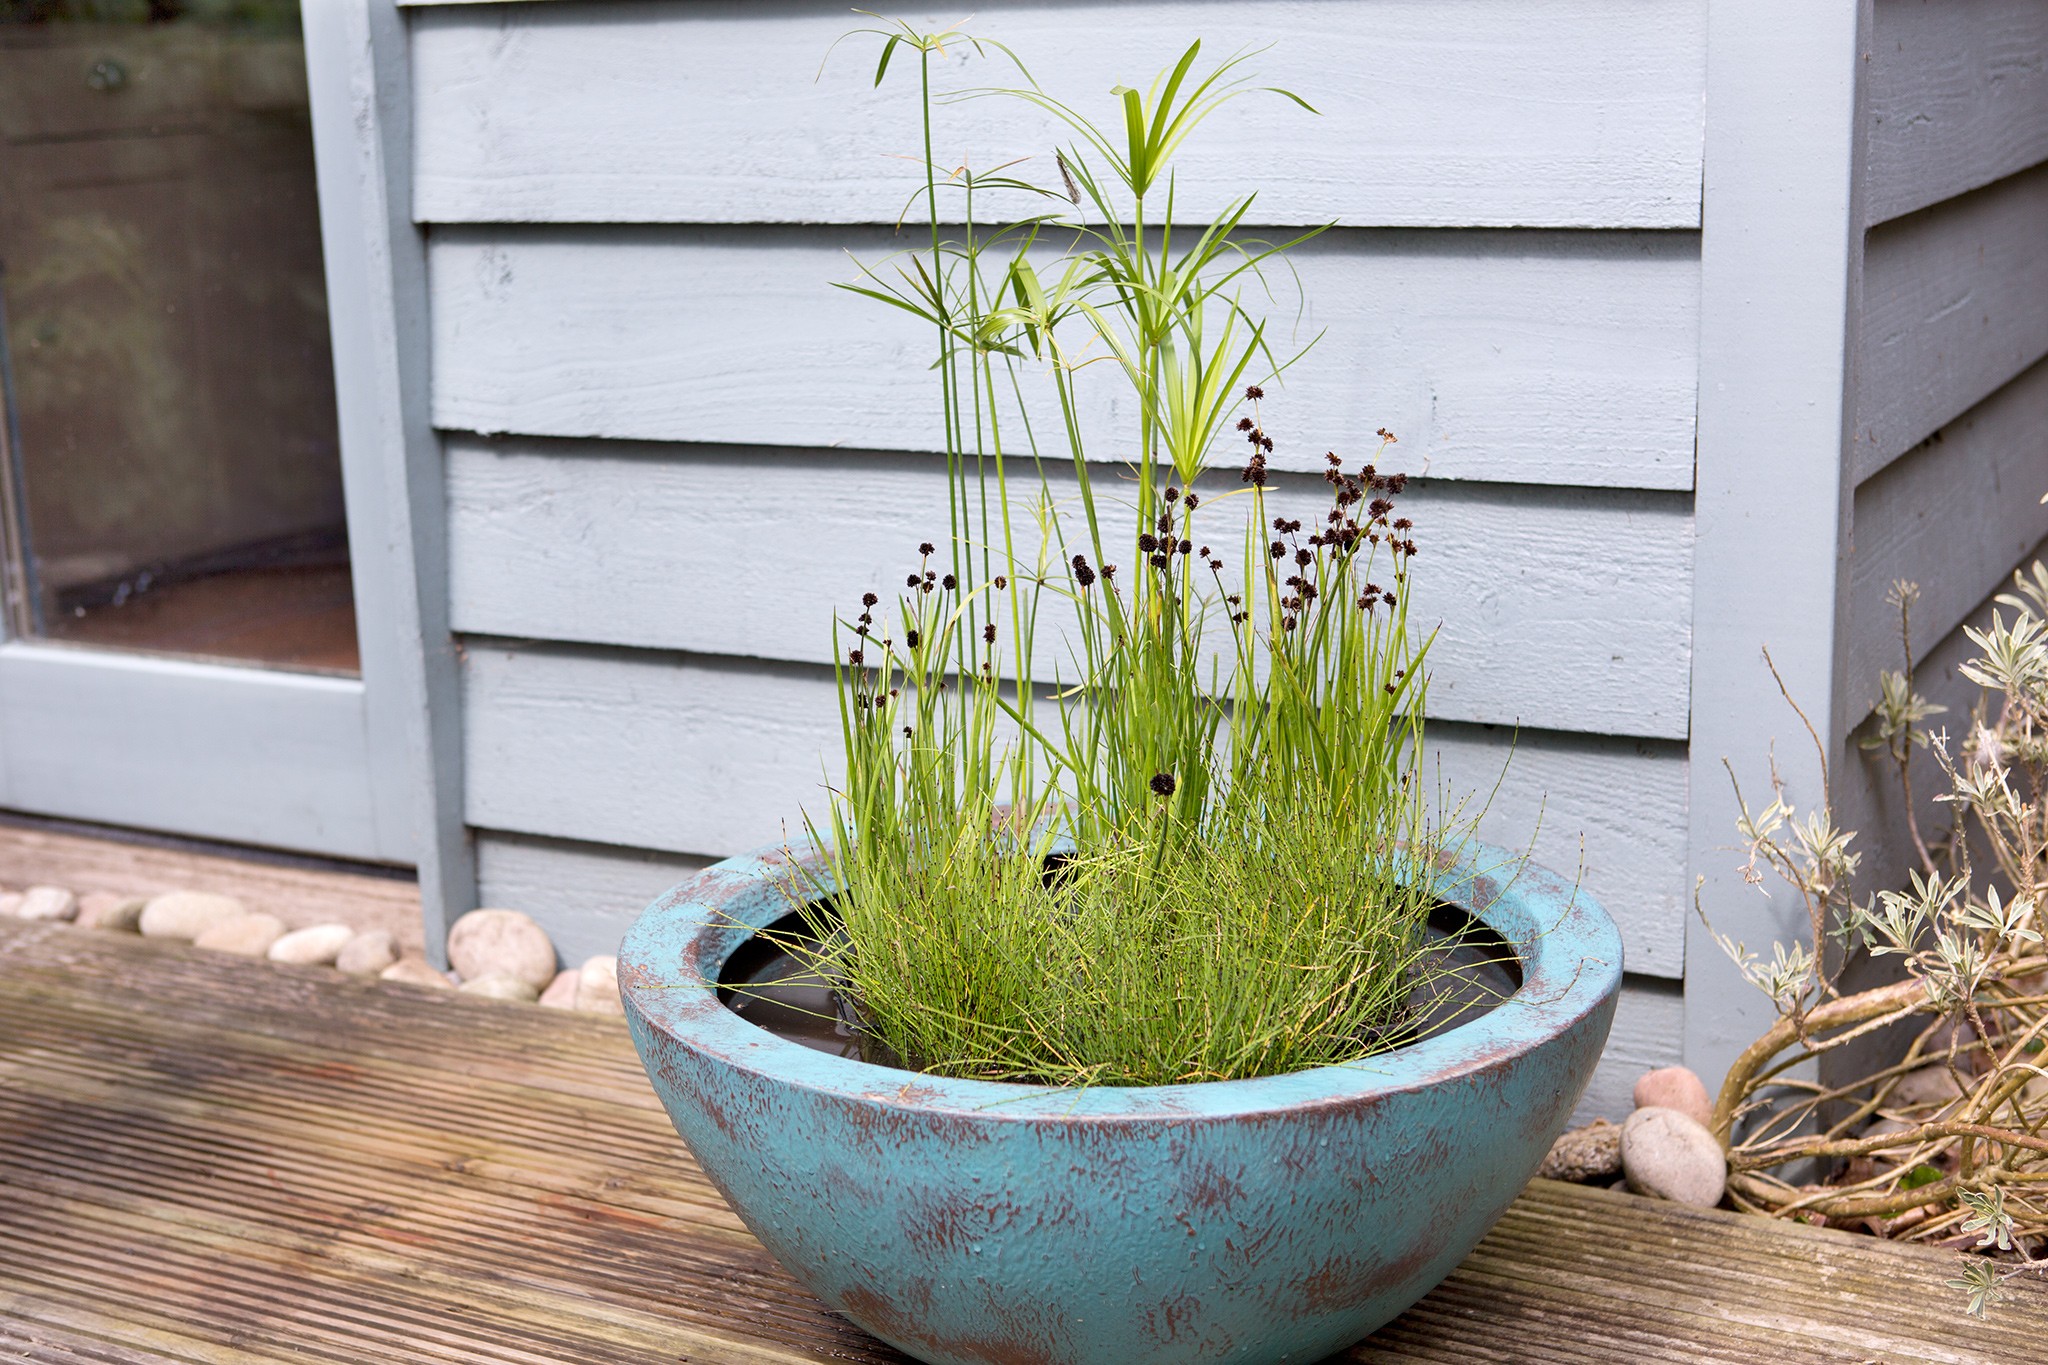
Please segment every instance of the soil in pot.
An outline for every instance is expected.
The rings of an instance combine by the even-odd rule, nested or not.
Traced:
[[[786,915],[733,951],[719,977],[719,999],[740,1018],[779,1037],[828,1054],[898,1067],[901,1061],[855,1030],[853,1013],[826,979],[783,945],[816,943],[812,926],[820,917],[817,909]],[[1481,1017],[1509,997],[1521,985],[1521,968],[1511,948],[1493,929],[1456,906],[1439,905],[1428,925],[1429,944],[1417,969],[1417,985],[1408,1003],[1408,1017],[1371,1050],[1410,1045]]]

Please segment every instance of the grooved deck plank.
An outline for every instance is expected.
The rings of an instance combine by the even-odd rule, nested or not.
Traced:
[[[619,1024],[47,925],[0,922],[0,1361],[59,1365],[300,1365],[386,1361],[409,1365],[779,1365],[902,1360],[812,1300],[745,1232],[672,1134]],[[1538,1182],[1447,1284],[1345,1357],[1355,1363],[1508,1360],[1558,1365],[1615,1360],[2007,1362],[2037,1357],[2048,1323],[2048,1287],[2024,1285],[1984,1323],[1964,1318],[1940,1282],[1954,1272],[1948,1254]]]

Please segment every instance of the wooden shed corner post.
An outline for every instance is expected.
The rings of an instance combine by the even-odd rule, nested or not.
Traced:
[[[459,674],[448,612],[445,483],[440,446],[429,417],[429,334],[424,231],[413,222],[411,208],[412,108],[407,25],[393,0],[320,0],[304,5],[303,20],[335,367],[344,485],[355,578],[376,816],[397,843],[410,844],[418,871],[427,952],[444,966],[446,923],[476,904],[475,854],[463,818]]]
[[[1853,376],[1849,348],[1863,245],[1857,208],[1862,49],[1871,24],[1871,0],[1817,0],[1791,8],[1768,0],[1708,0],[1707,91],[1703,178],[1700,378],[1696,475],[1689,864],[1710,929],[1768,958],[1773,942],[1798,943],[1809,935],[1804,910],[1787,887],[1765,891],[1744,881],[1733,775],[1753,810],[1770,802],[1773,759],[1795,805],[1808,810],[1821,801],[1821,761],[1806,727],[1780,690],[1779,679],[1835,757],[1842,692],[1838,638],[1851,487],[1846,471]],[[1713,1090],[1738,1052],[1775,1020],[1772,1002],[1743,977],[1699,915],[1686,932],[1684,1056]]]

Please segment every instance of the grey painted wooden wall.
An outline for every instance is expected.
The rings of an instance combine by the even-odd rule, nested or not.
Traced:
[[[1689,1053],[1709,1063],[1748,1020],[1688,927],[1694,875],[1731,860],[1732,828],[1703,835],[1702,773],[1783,731],[1739,682],[1755,651],[1727,597],[1768,599],[1775,538],[1827,528],[1816,571],[1780,585],[1825,621],[1818,706],[1838,740],[1868,712],[1872,661],[1887,659],[1882,585],[1903,573],[1928,583],[1922,640],[1935,666],[1954,657],[1954,630],[2043,535],[2041,433],[2048,418],[2048,166],[2047,10],[2026,0],[1830,0],[1803,18],[1744,16],[1744,0],[1169,0],[1028,4],[997,0],[974,23],[1037,59],[1043,80],[1084,100],[1153,71],[1197,33],[1219,49],[1274,43],[1261,65],[1324,111],[1308,126],[1277,102],[1234,108],[1184,173],[1191,186],[1256,177],[1262,225],[1340,224],[1300,259],[1324,340],[1286,386],[1287,419],[1324,446],[1357,447],[1381,424],[1401,432],[1417,520],[1433,532],[1420,606],[1443,623],[1432,695],[1436,755],[1450,783],[1494,796],[1488,831],[1582,877],[1622,925],[1629,955],[1624,1005],[1589,1110],[1616,1112],[1636,1071]],[[473,831],[480,898],[538,913],[571,956],[609,948],[647,898],[708,858],[777,839],[820,794],[837,740],[826,652],[831,607],[884,577],[944,512],[923,334],[827,286],[890,245],[914,131],[907,102],[866,90],[872,59],[819,62],[850,16],[826,0],[636,0],[632,3],[421,4],[409,8],[411,206],[424,235],[432,413],[445,474],[448,619],[461,647],[462,816]],[[1842,271],[1807,331],[1838,338],[1832,374],[1818,342],[1804,402],[1838,409],[1833,450],[1790,451],[1836,499],[1777,510],[1746,532],[1723,515],[1774,439],[1751,429],[1725,464],[1706,431],[1740,428],[1742,404],[1703,386],[1748,335],[1774,335],[1777,305],[1742,264],[1789,229]],[[1715,134],[1716,83],[1760,104],[1783,98],[1748,30],[1774,26],[1827,77],[1789,116],[1812,123],[1818,162],[1764,169],[1839,184],[1841,213],[1777,223],[1769,195],[1731,189],[1719,218],[1710,149],[1765,160],[1773,108]],[[958,141],[984,160],[1047,151],[1026,121],[975,105]],[[1752,567],[1709,581],[1709,552]],[[1714,880],[1734,924],[1753,913]]]

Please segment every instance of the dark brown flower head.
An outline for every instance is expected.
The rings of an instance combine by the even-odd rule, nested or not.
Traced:
[[[984,626],[983,635],[984,642],[991,645],[995,642],[997,630],[996,626],[992,621]]]
[[[1417,552],[1417,547],[1414,541],[1412,539],[1403,541],[1402,546],[1404,553],[1408,556],[1414,556]]]
[[[878,595],[872,592],[869,592],[864,594],[861,600],[864,607],[872,607],[878,604],[879,600]]]
[[[919,548],[919,552],[921,556],[928,557],[935,553],[935,546],[929,541],[920,543]]]
[[[1197,494],[1193,492],[1189,492],[1185,497],[1185,506],[1190,511],[1195,510],[1199,504],[1199,498]]]
[[[1334,469],[1341,468],[1342,460],[1335,452],[1327,452],[1325,458],[1329,466]]]
[[[1193,549],[1193,545],[1191,541],[1187,539],[1183,539],[1179,541],[1177,548],[1179,553],[1184,556],[1190,554]]]
[[[1146,553],[1152,553],[1156,548],[1158,543],[1155,537],[1148,532],[1140,535],[1137,542],[1140,550]]]
[[[1297,564],[1305,567],[1313,561],[1313,555],[1309,550],[1303,549],[1297,551],[1294,557]]]
[[[956,588],[957,582],[956,576],[948,572],[941,581],[943,589],[950,591]]]
[[[1159,531],[1163,535],[1171,533],[1174,528],[1174,519],[1170,511],[1159,516],[1156,524]]]
[[[917,574],[911,574],[906,577],[906,586],[913,589],[920,586],[921,580]]]
[[[1376,434],[1388,443],[1397,443],[1398,439],[1389,429],[1383,427],[1378,429]]]
[[[915,649],[919,646],[921,637],[919,632],[913,629],[906,632],[906,643],[908,648]]]
[[[1149,562],[1156,569],[1165,569],[1170,561],[1164,553],[1151,555]]]
[[[997,575],[993,580],[993,584],[996,589],[1001,590],[1005,589],[1007,585],[1006,575]]]
[[[1113,578],[1117,571],[1117,565],[1105,563],[1101,570],[1101,576],[1105,581]]]
[[[1392,523],[1393,529],[1405,531],[1412,528],[1413,524],[1411,519],[1405,517],[1396,519]]]
[[[1405,473],[1397,473],[1388,477],[1387,486],[1390,491],[1396,494],[1402,494],[1405,490],[1408,477]]]
[[[1240,419],[1236,429],[1241,432],[1248,432],[1252,430],[1255,425],[1250,417],[1245,417]]]
[[[1155,795],[1164,798],[1172,796],[1177,788],[1176,780],[1172,774],[1167,772],[1158,772],[1150,780],[1150,788]]]
[[[1091,586],[1096,581],[1096,574],[1086,561],[1085,556],[1076,553],[1071,562],[1075,578],[1078,584],[1084,589]]]
[[[1263,451],[1270,454],[1274,449],[1274,443],[1271,438],[1262,436],[1260,441],[1260,445]]]
[[[1180,496],[1180,490],[1174,486],[1168,486],[1164,492],[1164,498],[1169,503],[1177,501]]]
[[[862,650],[858,649],[854,649],[849,652],[848,659],[849,664],[857,666],[861,665],[864,661],[864,655]]]
[[[1271,557],[1276,560],[1284,558],[1286,551],[1285,545],[1282,542],[1276,541],[1270,545],[1269,550]]]
[[[1245,399],[1254,401],[1262,399],[1265,396],[1262,387],[1255,385],[1250,385],[1245,391]]]

